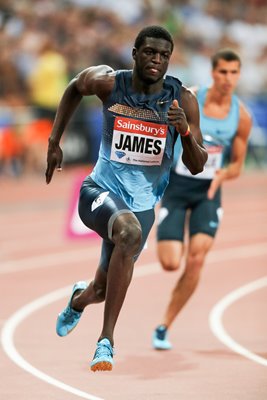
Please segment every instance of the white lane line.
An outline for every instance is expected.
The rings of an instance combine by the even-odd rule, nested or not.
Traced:
[[[267,366],[267,359],[253,353],[239,344],[230,337],[225,330],[222,321],[223,315],[226,309],[230,306],[235,302],[239,300],[243,297],[255,291],[267,286],[267,276],[252,282],[233,291],[226,296],[214,306],[210,313],[209,320],[210,327],[215,336],[223,343],[233,351],[251,360],[264,366]]]
[[[83,248],[75,250],[56,252],[49,252],[49,254],[42,254],[37,256],[33,256],[15,260],[3,261],[0,266],[0,274],[4,274],[32,269],[63,265],[74,263],[76,265],[80,262],[88,261],[96,256],[99,257],[99,251],[101,243],[96,239],[94,247]],[[212,250],[208,255],[206,262],[207,264],[214,263],[218,263],[229,260],[247,258],[253,256],[255,257],[267,254],[267,242],[249,244],[224,249]]]
[[[68,296],[72,290],[72,286],[67,286],[67,287],[57,290],[39,298],[21,308],[7,320],[2,330],[1,340],[4,351],[11,360],[20,367],[29,373],[51,385],[82,398],[89,400],[104,400],[104,399],[82,391],[71,386],[44,373],[40,370],[36,368],[23,358],[18,352],[14,343],[14,337],[17,327],[29,316],[40,309],[45,307],[50,304]],[[135,269],[134,277],[140,277],[160,272],[160,267],[158,263],[152,263]]]
[[[19,324],[34,312],[40,309],[69,295],[72,289],[72,285],[47,294],[39,298],[23,307],[10,317],[4,326],[1,338],[3,349],[11,360],[21,368],[36,377],[51,385],[82,398],[89,400],[104,400],[104,399],[82,391],[71,386],[44,373],[40,370],[36,368],[24,359],[18,352],[14,344],[14,337],[15,331]]]

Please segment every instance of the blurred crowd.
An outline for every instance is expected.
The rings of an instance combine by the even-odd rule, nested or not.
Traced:
[[[28,171],[44,172],[45,164],[45,149],[59,100],[69,80],[78,72],[91,65],[107,64],[116,69],[131,68],[132,64],[131,52],[136,33],[146,25],[157,24],[165,26],[173,35],[175,42],[175,47],[168,73],[178,77],[186,86],[208,84],[210,80],[210,57],[218,48],[230,47],[238,51],[242,60],[242,73],[238,93],[248,104],[267,104],[267,0],[185,0],[135,0],[131,1],[119,0],[0,0],[0,173],[18,176]],[[70,129],[73,133],[78,132],[78,140],[70,133],[70,145],[66,145],[66,156],[70,159],[76,151],[82,161],[95,162],[100,133],[101,117],[98,100],[93,98],[84,100],[76,115]],[[83,139],[91,150],[88,154],[81,154],[84,148]]]

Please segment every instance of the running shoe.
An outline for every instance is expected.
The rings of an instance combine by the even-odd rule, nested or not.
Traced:
[[[169,350],[173,347],[168,339],[168,335],[166,326],[162,325],[161,325],[157,327],[153,333],[152,341],[152,345],[154,349],[159,350]]]
[[[114,351],[112,346],[110,342],[107,338],[104,338],[98,342],[94,357],[90,365],[92,371],[111,371],[114,363],[113,358]]]
[[[75,328],[79,321],[81,317],[82,313],[82,310],[81,312],[74,310],[71,306],[71,302],[74,295],[78,290],[83,290],[87,288],[87,283],[83,281],[78,281],[73,287],[71,297],[66,308],[58,315],[56,326],[56,331],[59,336],[65,336],[68,334]]]

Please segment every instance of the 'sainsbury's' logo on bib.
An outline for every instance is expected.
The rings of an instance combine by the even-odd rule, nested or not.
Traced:
[[[144,121],[123,117],[115,117],[111,154],[111,160],[123,163],[128,163],[136,165],[144,165],[148,166],[161,165],[163,155],[166,143],[167,129],[168,129],[167,125]]]

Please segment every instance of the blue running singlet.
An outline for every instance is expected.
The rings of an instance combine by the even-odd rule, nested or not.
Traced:
[[[167,125],[167,112],[175,98],[180,102],[181,92],[181,82],[176,78],[169,76],[165,77],[162,90],[158,93],[151,95],[147,95],[134,92],[132,86],[132,71],[121,70],[116,72],[114,88],[107,101],[103,105],[103,131],[98,160],[91,174],[91,178],[101,187],[114,193],[124,201],[131,211],[138,212],[152,209],[161,198],[169,180],[169,174],[173,159],[174,144],[178,135],[174,127]]]
[[[204,167],[204,171],[194,176],[190,172],[183,163],[181,159],[182,147],[180,138],[178,138],[175,147],[175,152],[173,169],[177,174],[187,176],[196,179],[213,179],[215,172],[225,164],[227,158],[226,158],[230,151],[232,143],[237,131],[239,120],[239,101],[237,95],[232,95],[232,100],[230,110],[227,116],[223,119],[219,119],[206,116],[203,112],[205,102],[208,88],[204,87],[197,91],[197,99],[199,104],[200,116],[200,126],[203,138],[203,143],[208,152],[208,159]]]

